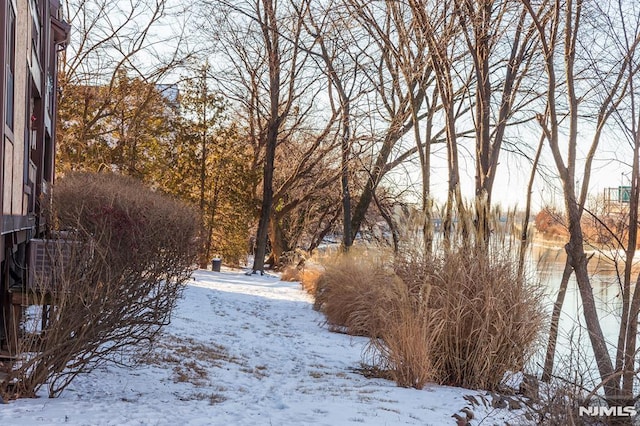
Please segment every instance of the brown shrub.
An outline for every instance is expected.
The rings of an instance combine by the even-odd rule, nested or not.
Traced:
[[[428,381],[432,381],[434,376],[431,347],[432,329],[433,323],[428,311],[428,305],[419,299],[410,295],[406,286],[399,282],[399,285],[389,287],[385,308],[377,311],[384,318],[373,322],[381,326],[380,330],[375,330],[376,336],[371,338],[369,345],[365,353],[370,358],[376,370],[384,371],[386,376],[393,380],[400,386],[421,389]]]
[[[438,383],[456,386],[493,390],[499,386],[508,371],[521,371],[534,351],[543,323],[543,312],[540,293],[534,284],[517,275],[517,263],[499,253],[470,248],[461,248],[428,262],[430,267],[421,269],[429,272],[425,278],[424,289],[429,289],[429,313],[433,322],[430,342],[435,379]]]
[[[197,217],[192,209],[166,196],[152,191],[133,179],[111,174],[76,173],[61,178],[54,188],[49,221],[53,228],[52,237],[63,235],[72,240],[72,245],[60,240],[51,240],[47,247],[47,252],[55,266],[46,276],[36,277],[35,288],[40,290],[41,302],[50,306],[43,309],[39,320],[25,325],[31,338],[22,341],[21,351],[31,353],[10,375],[11,389],[4,389],[5,393],[30,396],[46,383],[51,397],[57,396],[78,374],[89,371],[101,363],[117,359],[122,362],[122,354],[152,342],[162,326],[167,324],[186,281],[190,278],[196,258]],[[64,252],[58,247],[67,247]]]
[[[298,267],[289,265],[285,267],[281,274],[281,281],[290,282],[299,282],[304,290],[311,295],[315,295],[317,290],[317,283],[323,273],[323,269],[321,266],[311,262],[306,262],[303,267]]]
[[[371,339],[366,352],[370,364],[374,366],[373,371],[378,371],[403,386],[422,388],[426,382],[432,378],[428,337],[429,339],[430,317],[425,313],[426,304],[417,303],[418,298],[412,296],[407,285],[378,259],[373,259],[365,257],[345,256],[328,263],[317,284],[315,308],[323,312],[331,329],[354,335],[367,336]]]
[[[317,290],[317,284],[319,280],[323,273],[323,271],[319,265],[307,266],[300,272],[301,277],[300,281],[304,290],[308,293],[314,295]]]
[[[554,210],[547,207],[540,211],[536,216],[534,220],[535,226],[538,231],[548,236],[555,237],[568,237],[568,230],[562,215]]]
[[[517,275],[517,264],[495,253],[466,247],[428,258],[405,253],[396,257],[394,275],[379,263],[345,257],[328,265],[318,284],[315,306],[325,314],[329,325],[352,334],[369,336],[371,340],[366,353],[375,370],[387,371],[399,385],[421,388],[429,379],[441,384],[495,390],[509,371],[520,371],[534,349],[542,324],[542,311],[539,294],[533,285]]]
[[[314,308],[324,313],[329,327],[337,331],[343,331],[349,334],[371,336],[376,335],[377,331],[383,328],[381,323],[384,313],[386,299],[392,293],[385,291],[387,286],[397,284],[397,277],[390,273],[372,259],[365,258],[359,259],[349,256],[342,256],[325,265],[325,270],[317,282]]]
[[[301,280],[301,270],[293,266],[286,266],[283,270],[280,277],[281,281],[290,282],[300,282]]]

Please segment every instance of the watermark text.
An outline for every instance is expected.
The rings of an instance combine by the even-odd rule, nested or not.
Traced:
[[[636,408],[633,406],[613,406],[609,407],[603,406],[593,406],[585,407],[581,406],[579,409],[579,416],[586,416],[609,417],[631,417],[636,416],[637,412]]]

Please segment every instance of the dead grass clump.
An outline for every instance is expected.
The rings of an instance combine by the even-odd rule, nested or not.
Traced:
[[[317,284],[319,280],[323,273],[323,271],[320,266],[316,265],[311,266],[306,266],[300,273],[300,281],[303,288],[306,292],[313,295],[316,294],[317,288]]]
[[[325,265],[325,271],[317,280],[314,308],[325,314],[327,323],[334,331],[342,331],[352,335],[374,336],[385,327],[380,322],[384,317],[389,295],[393,292],[386,291],[386,287],[399,285],[397,278],[378,263],[368,258],[356,259],[350,256],[342,256]]]
[[[197,392],[199,393],[194,393],[186,397],[180,397],[180,401],[192,401],[190,400],[199,401],[208,401],[209,405],[214,405],[222,403],[228,399],[225,396],[219,393],[209,393]]]
[[[387,371],[388,376],[400,386],[422,389],[427,382],[433,380],[434,376],[431,347],[432,327],[432,319],[427,310],[427,304],[412,298],[407,291],[407,287],[398,286],[395,296],[389,298],[388,310],[385,316],[378,323],[383,325],[382,329],[377,331],[378,336],[371,339],[368,349],[369,354],[377,370]]]
[[[281,281],[290,282],[300,282],[304,290],[310,294],[315,295],[317,288],[317,283],[320,277],[323,273],[323,267],[312,261],[306,260],[294,265],[295,264],[290,264],[284,267],[281,274]]]
[[[535,286],[517,273],[517,264],[494,250],[482,250],[465,247],[427,257],[405,253],[396,257],[394,274],[378,263],[346,256],[329,264],[318,282],[315,307],[325,314],[330,327],[352,334],[369,336],[371,340],[366,352],[367,362],[377,371],[385,371],[401,386],[420,388],[429,380],[441,384],[478,389],[496,390],[508,371],[521,371],[535,349],[543,322],[540,292],[536,291]]]
[[[195,360],[191,360],[175,366],[173,370],[174,374],[174,382],[178,383],[181,382],[187,382],[197,386],[205,386],[208,382],[208,370],[200,365]]]
[[[436,382],[443,384],[478,389],[496,390],[508,371],[521,371],[535,349],[543,322],[543,312],[540,293],[533,284],[517,274],[517,264],[507,257],[493,251],[464,247],[425,261],[426,267],[400,263],[398,271],[402,279],[414,286],[414,294],[428,293],[429,297],[423,299],[428,306],[427,314],[430,318],[429,348]],[[419,274],[422,285],[417,285],[412,270]]]
[[[230,363],[243,364],[242,360],[229,354],[228,350],[224,347],[213,342],[205,343],[199,342],[192,338],[184,338],[173,336],[163,336],[155,342],[154,349],[142,355],[138,361],[147,364],[160,366],[170,364],[179,364],[183,363],[185,359],[192,359],[212,367],[220,367],[226,363]]]
[[[301,271],[297,268],[293,266],[286,266],[283,270],[280,277],[281,281],[290,282],[297,282],[301,281]]]
[[[368,336],[371,340],[366,352],[367,362],[375,371],[379,371],[402,386],[421,388],[433,377],[430,359],[429,342],[431,320],[426,311],[428,307],[426,303],[422,303],[422,295],[412,295],[409,287],[378,260],[345,256],[325,266],[325,271],[318,281],[315,306],[324,313],[331,328],[348,334]]]

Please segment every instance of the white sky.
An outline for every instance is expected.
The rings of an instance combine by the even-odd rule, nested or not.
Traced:
[[[493,193],[493,203],[511,208],[516,207],[525,208],[527,186],[531,171],[531,161],[518,154],[502,151]],[[615,141],[608,140],[606,133],[592,167],[589,197],[601,196],[607,188],[617,188],[622,185],[629,185],[630,166],[617,158],[624,158],[624,153],[631,152],[631,148]],[[547,205],[560,207],[564,206],[560,179],[557,176],[557,169],[545,141],[540,170],[546,175],[536,174],[532,194],[532,209],[534,213]],[[448,184],[446,149],[441,143],[435,147],[432,158],[431,192],[437,203],[444,203],[446,200]],[[405,165],[390,173],[389,180],[392,186],[399,188],[406,186],[410,187],[411,201],[419,202],[421,175],[418,166]],[[470,200],[474,195],[475,162],[470,152],[472,141],[464,141],[466,148],[460,150],[460,177],[463,196]],[[580,186],[582,183],[582,172],[583,162],[578,166],[577,179]],[[533,140],[530,145],[537,145],[538,141]],[[590,139],[586,139],[586,144],[590,143]],[[627,163],[631,161],[627,158]]]

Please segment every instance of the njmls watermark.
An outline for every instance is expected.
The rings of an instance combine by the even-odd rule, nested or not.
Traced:
[[[579,416],[586,416],[609,417],[631,417],[636,416],[637,412],[636,408],[633,406],[612,406],[608,407],[604,406],[591,406],[587,407],[579,406]]]

